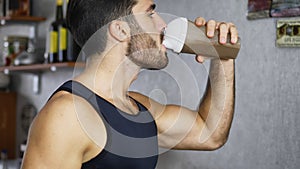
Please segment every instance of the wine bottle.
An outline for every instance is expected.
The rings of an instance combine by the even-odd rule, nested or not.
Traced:
[[[49,36],[48,34],[49,44],[48,42],[49,48],[48,47],[49,52],[48,57],[48,62],[51,63],[57,62],[58,50],[58,28],[56,23],[55,21],[51,23],[49,30]]]
[[[52,63],[55,62],[62,62],[66,61],[67,55],[67,30],[65,21],[63,17],[63,0],[57,0],[56,7],[56,19],[55,21],[51,23],[49,33],[49,49],[48,62]]]
[[[70,31],[68,31],[68,47],[67,52],[68,50],[67,55],[67,61],[69,61],[73,62],[77,61],[77,58],[79,54],[81,49],[79,45],[77,44],[72,35]],[[81,59],[80,61],[82,61]]]
[[[48,41],[49,41],[48,46],[50,46],[46,48],[48,48],[48,63],[52,63],[57,62],[58,54],[58,25],[57,21],[58,13],[58,8],[57,6],[56,13],[56,20],[52,22],[51,23],[49,28]]]
[[[57,0],[57,10],[56,19],[58,27],[58,59],[57,57],[58,62],[65,62],[67,59],[67,39],[68,33],[65,18],[64,20],[63,9],[63,0]]]

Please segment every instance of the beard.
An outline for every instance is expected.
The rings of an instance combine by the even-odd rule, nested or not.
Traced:
[[[158,46],[156,41],[148,34],[144,32],[140,26],[136,23],[135,23],[131,30],[132,34],[127,50],[127,57],[134,63],[142,68],[147,69],[161,69],[165,68],[168,64],[168,58],[166,52],[161,51]],[[162,39],[162,34],[161,37]]]

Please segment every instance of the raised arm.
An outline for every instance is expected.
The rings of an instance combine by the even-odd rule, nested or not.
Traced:
[[[143,103],[155,117],[159,132],[158,135],[160,146],[171,149],[213,150],[221,147],[226,142],[233,118],[235,98],[234,64],[234,60],[220,60],[216,59],[211,61],[211,64],[208,83],[206,93],[203,98],[198,111],[193,111],[184,107],[176,105],[163,105],[145,96],[134,93],[133,97]],[[237,38],[237,32],[235,27],[231,28],[232,24],[220,24],[210,20],[207,25],[212,30],[219,28],[221,33],[220,40],[227,36],[227,32],[231,32],[232,42],[235,43]],[[197,57],[198,62],[203,62],[202,56]],[[205,24],[205,21],[197,20],[196,23]]]
[[[222,146],[226,141],[229,133],[234,111],[235,97],[235,60],[225,60],[213,59],[211,63],[206,93],[200,105],[198,114],[199,114],[205,123],[208,130],[206,136],[200,138],[203,141],[209,137],[212,142],[215,142],[215,146],[218,147]],[[219,29],[220,31],[219,39],[220,43],[225,43],[229,32],[231,36],[231,43],[236,43],[238,38],[238,33],[236,27],[232,23],[216,22],[212,20],[207,23],[208,31],[206,36],[211,37],[215,35],[210,32],[214,32],[214,29]],[[201,56],[197,56],[197,61],[202,62],[203,60]],[[203,20],[203,18],[197,18]]]
[[[207,86],[206,94],[203,98],[198,111],[193,111],[184,107],[176,105],[163,105],[143,95],[136,93],[130,93],[130,95],[140,102],[144,104],[154,116],[158,129],[159,146],[169,149],[200,150],[214,150],[219,148],[224,145],[227,139],[233,117],[235,97],[234,96],[235,91],[234,88],[234,60],[229,60],[223,61],[213,60],[211,65],[209,82]]]
[[[233,118],[235,101],[235,78],[234,71],[235,67],[234,64],[234,60],[212,60],[211,65],[208,83],[206,93],[203,100],[200,105],[198,113],[205,123],[205,128],[201,137],[200,142],[204,142],[204,141],[209,139],[216,149],[225,144],[227,140]]]

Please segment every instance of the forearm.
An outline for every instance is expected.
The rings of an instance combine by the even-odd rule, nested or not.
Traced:
[[[209,140],[217,143],[222,144],[226,141],[230,128],[233,117],[234,109],[235,96],[234,65],[234,60],[212,60],[207,88],[206,93],[199,108],[199,113],[200,117],[204,120],[206,127],[202,131],[200,141],[203,142]]]

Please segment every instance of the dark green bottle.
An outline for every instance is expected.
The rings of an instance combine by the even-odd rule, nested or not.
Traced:
[[[48,63],[52,63],[57,62],[58,52],[58,27],[56,22],[54,22],[56,21],[52,22],[50,26],[49,31],[48,40],[49,38],[48,47],[48,51],[49,49],[48,56]]]
[[[67,61],[67,56],[68,32],[65,19],[64,20],[63,13],[63,0],[57,0],[57,18],[56,18],[58,26],[58,59],[57,57],[58,62],[63,62]]]
[[[68,33],[65,21],[63,17],[63,0],[57,0],[56,7],[56,19],[55,21],[51,23],[50,29],[49,42],[49,51],[48,60],[50,63],[59,62],[65,62],[67,59],[67,35]]]

